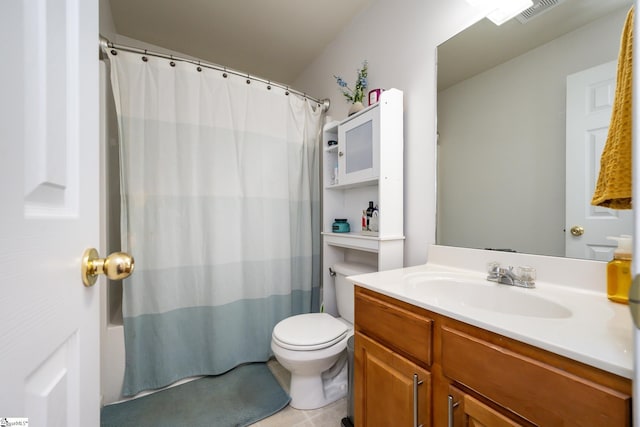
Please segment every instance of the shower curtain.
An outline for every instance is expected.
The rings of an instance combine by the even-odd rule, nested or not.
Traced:
[[[272,328],[278,321],[291,315],[317,310],[319,282],[319,138],[322,116],[318,104],[265,84],[188,63],[121,51],[108,53],[120,135],[122,241],[126,251],[135,256],[135,273],[124,282],[123,307],[126,359],[123,395],[132,395],[142,390],[157,388],[189,376],[223,373],[242,363],[268,360]]]

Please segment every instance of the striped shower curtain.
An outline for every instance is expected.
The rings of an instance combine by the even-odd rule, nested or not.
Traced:
[[[273,87],[243,78],[187,63],[122,51],[108,53],[120,135],[122,238],[124,249],[136,258],[136,272],[124,282],[123,307],[126,359],[123,395],[132,395],[142,390],[161,387],[188,376],[223,373],[244,362],[265,361],[271,356],[270,343],[272,328],[280,320],[291,315],[316,310],[319,281],[319,137],[322,113],[316,104]]]

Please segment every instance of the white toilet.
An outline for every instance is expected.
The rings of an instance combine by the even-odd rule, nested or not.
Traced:
[[[310,313],[293,316],[279,322],[274,328],[272,335],[271,348],[278,362],[291,373],[290,394],[292,407],[299,409],[314,409],[322,407],[345,396],[347,392],[347,356],[346,352],[347,340],[353,333],[354,311],[354,284],[345,280],[346,276],[373,272],[377,270],[369,265],[350,263],[336,263],[332,268],[335,273],[335,288],[338,312],[341,317],[336,318],[326,313]]]

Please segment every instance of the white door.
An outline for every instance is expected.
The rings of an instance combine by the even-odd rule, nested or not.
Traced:
[[[609,261],[616,246],[615,242],[607,239],[607,236],[632,235],[632,211],[618,210],[592,206],[590,202],[594,191],[600,167],[600,158],[607,136],[615,90],[617,61],[613,61],[567,76],[566,159],[566,198],[565,249],[567,257]]]
[[[0,320],[0,418],[27,418],[30,426],[75,426],[90,427],[99,425],[99,287],[85,288],[80,277],[80,259],[86,247],[99,247],[98,92],[98,0],[1,0],[0,5],[0,39],[2,43],[0,74],[2,89],[0,101]]]

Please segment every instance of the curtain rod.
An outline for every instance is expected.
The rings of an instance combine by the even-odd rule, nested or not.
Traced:
[[[268,80],[222,66],[197,60],[175,56],[124,45],[116,44],[111,42],[103,36],[99,36],[99,48],[105,52],[109,49],[115,49],[152,56],[167,59],[174,61],[178,61],[190,63],[199,66],[243,77],[248,79],[284,89],[287,94],[292,93],[310,100],[317,103],[321,107],[323,112],[327,112],[330,107],[330,99],[326,98],[321,100],[310,96],[305,93],[292,89],[286,85]]]

